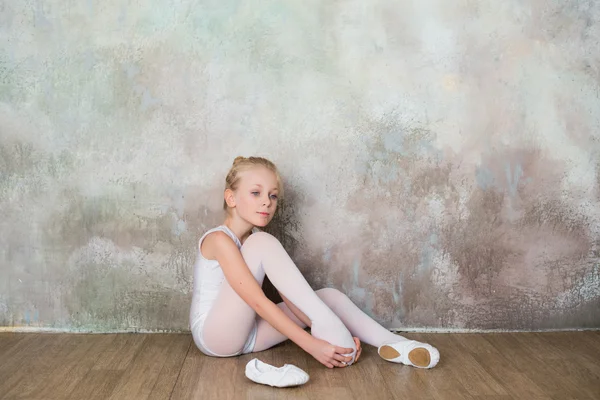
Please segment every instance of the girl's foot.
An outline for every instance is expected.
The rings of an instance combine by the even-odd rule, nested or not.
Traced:
[[[432,368],[438,363],[440,358],[439,351],[434,347],[428,344],[412,340],[404,340],[388,344],[384,344],[378,348],[378,354],[384,359],[391,362],[401,363],[407,365],[414,366],[420,368]]]

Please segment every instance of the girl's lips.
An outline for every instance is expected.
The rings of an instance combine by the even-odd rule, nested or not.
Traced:
[[[268,216],[269,214],[270,213],[266,213],[260,212],[258,213],[264,216]]]

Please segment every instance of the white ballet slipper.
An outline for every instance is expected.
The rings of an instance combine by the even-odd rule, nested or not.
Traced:
[[[245,371],[247,377],[254,382],[275,387],[288,387],[301,385],[306,383],[309,379],[309,375],[301,369],[291,364],[286,364],[282,367],[278,368],[254,358],[247,363]]]
[[[432,368],[439,362],[440,356],[439,351],[434,347],[428,344],[419,342],[414,340],[405,340],[388,344],[384,344],[378,348],[378,354],[384,359],[391,362],[401,363],[407,365],[414,366],[420,368]]]

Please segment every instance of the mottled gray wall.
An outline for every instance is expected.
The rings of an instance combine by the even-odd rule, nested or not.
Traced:
[[[279,236],[315,289],[329,285],[344,291],[364,310],[389,328],[530,329],[600,327],[600,2],[594,0],[420,1],[212,1],[172,0],[128,3],[115,1],[0,0],[0,325],[13,329],[120,330],[187,330],[192,268],[198,236],[221,221],[223,178],[234,156],[256,154],[272,158],[281,168],[289,195],[271,231]]]

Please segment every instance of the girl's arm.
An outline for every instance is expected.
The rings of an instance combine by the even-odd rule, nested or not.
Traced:
[[[340,366],[339,361],[349,361],[353,358],[342,355],[352,353],[353,349],[339,347],[322,340],[315,338],[292,321],[280,308],[267,298],[262,289],[250,271],[241,253],[231,238],[223,232],[217,231],[206,236],[203,242],[201,251],[206,259],[216,259],[219,263],[229,284],[240,297],[259,315],[278,331],[287,337],[327,367]]]
[[[241,253],[233,241],[226,233],[218,231],[208,235],[203,242],[202,254],[209,259],[216,259],[219,263],[229,284],[234,290],[252,309],[272,326],[299,346],[306,350],[313,338],[310,334],[296,324],[278,307],[272,301],[268,299],[249,269]]]

